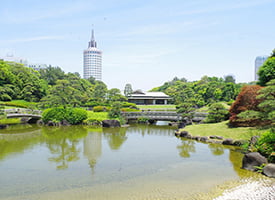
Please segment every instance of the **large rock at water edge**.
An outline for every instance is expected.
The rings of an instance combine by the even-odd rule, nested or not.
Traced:
[[[267,159],[260,154],[261,153],[255,152],[251,152],[244,155],[246,156],[243,157],[242,164],[242,168],[245,169],[252,171],[256,171],[257,169],[257,167],[262,166],[260,165],[265,164],[267,163]]]
[[[275,178],[275,164],[270,163],[266,165],[263,169],[263,174],[264,174],[269,177],[274,178]]]
[[[120,127],[120,122],[117,120],[103,120],[102,122],[102,126],[105,127],[109,128],[110,127]]]
[[[189,133],[186,131],[178,131],[174,134],[176,135],[174,136],[185,137],[189,136]]]
[[[3,129],[8,127],[8,125],[2,124],[0,124],[0,129]]]
[[[227,138],[228,139],[224,139],[222,143],[224,145],[233,145],[234,142],[233,139]]]

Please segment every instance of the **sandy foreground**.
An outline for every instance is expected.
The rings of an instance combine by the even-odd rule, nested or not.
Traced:
[[[117,191],[112,191],[112,193],[101,192],[110,190],[110,185],[106,187],[106,186],[97,187],[93,189],[89,187],[85,188],[69,190],[61,192],[47,192],[42,194],[26,195],[14,197],[4,198],[6,200],[58,200],[71,200],[75,199],[88,200],[106,200],[110,199],[115,200],[160,200],[217,200],[275,200],[275,180],[273,179],[261,181],[257,181],[249,179],[246,180],[241,180],[238,185],[239,186],[229,187],[232,189],[226,189],[222,186],[219,186],[220,191],[208,194],[203,192],[199,195],[191,192],[189,194],[187,191],[188,189],[183,192],[182,188],[178,183],[177,187],[169,185],[164,189],[155,189],[153,190],[146,184],[145,188],[140,186],[134,190],[131,190],[129,186],[125,185]],[[163,188],[163,185],[160,185],[160,188]],[[217,197],[218,192],[220,195]]]
[[[270,179],[272,180],[268,181],[264,181],[266,182],[258,181],[244,181],[244,183],[243,184],[231,189],[224,191],[222,195],[216,198],[213,199],[216,200],[275,200],[275,180]]]

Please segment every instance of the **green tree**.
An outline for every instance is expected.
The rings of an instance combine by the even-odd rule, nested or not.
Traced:
[[[96,99],[96,101],[102,102],[106,100],[107,88],[107,87],[103,82],[99,81],[98,80],[94,88],[92,97],[95,99]]]
[[[127,83],[125,86],[124,91],[124,96],[128,97],[132,95],[131,94],[133,93],[133,90],[131,84]]]
[[[227,75],[225,76],[224,77],[224,81],[227,83],[235,83],[235,79],[233,75]]]
[[[24,65],[13,63],[11,65],[11,69],[12,73],[16,76],[16,85],[15,85],[18,91],[16,99],[22,99],[28,101],[33,101],[37,102],[43,97],[46,95],[47,86],[46,82],[40,79],[40,74],[36,71],[31,68],[27,67],[22,66]]]
[[[50,64],[50,66],[44,69],[40,69],[39,72],[41,74],[41,78],[45,80],[49,85],[55,85],[57,80],[60,80],[65,78],[65,72],[59,67],[52,67]]]
[[[116,88],[111,88],[113,89],[108,90],[107,95],[107,100],[111,102],[118,101],[127,101],[127,98],[121,94],[120,90]]]
[[[275,120],[275,79],[273,79],[266,84],[267,86],[263,88],[259,91],[259,96],[258,94],[257,99],[261,99],[262,101],[258,106],[264,117],[264,119],[271,120],[274,124]]]
[[[259,123],[256,125],[266,125],[271,124],[275,122],[275,79],[274,79],[269,82],[268,82],[266,87],[263,88],[258,91],[258,95],[255,97],[259,102],[258,106],[257,104],[257,109],[249,109],[239,114],[238,113],[238,117],[242,119],[247,121],[252,120],[256,121]]]
[[[220,100],[230,102],[228,101],[234,100],[237,96],[239,92],[240,89],[239,89],[238,85],[231,82],[226,82],[221,89],[222,93]]]
[[[121,116],[121,103],[119,102],[114,102],[112,105],[112,106],[109,112],[108,111],[108,116],[111,118],[120,118]]]
[[[229,117],[229,111],[220,103],[216,103],[212,104],[209,108],[209,113],[206,119],[206,122],[211,123],[215,123],[223,121],[228,119]]]
[[[38,72],[30,68],[25,67],[21,64],[10,62],[0,61],[0,98],[2,100],[22,99],[29,101],[39,101],[42,97],[46,95],[47,85],[44,81],[40,79]]]
[[[258,82],[261,86],[265,86],[267,82],[268,82],[273,79],[275,79],[275,57],[273,56],[272,56],[268,58],[265,62],[259,69],[258,73],[259,77],[259,81]]]
[[[63,106],[64,108],[68,106],[76,106],[80,104],[80,103],[78,100],[81,95],[81,93],[72,87],[70,86],[70,82],[67,80],[58,80],[56,85],[55,85],[49,90],[49,94],[43,98],[42,98],[40,102],[40,106],[45,108],[52,107],[56,107]]]
[[[95,78],[91,76],[92,77],[90,77],[86,80],[88,81],[93,85],[97,84],[96,83],[96,79]]]
[[[188,102],[185,102],[181,103],[182,104],[176,106],[177,110],[177,112],[181,114],[183,119],[187,122],[192,122],[192,119],[194,115],[195,108],[193,104]]]

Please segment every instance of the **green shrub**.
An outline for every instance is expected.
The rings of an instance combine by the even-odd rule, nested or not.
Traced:
[[[100,125],[102,121],[101,121],[97,119],[91,118],[89,118],[83,121],[83,123],[87,125]]]
[[[147,123],[149,120],[149,118],[144,117],[140,117],[137,119],[138,123]]]
[[[121,111],[124,112],[139,112],[141,111],[136,109],[130,108],[121,108]]]
[[[71,124],[78,124],[82,122],[83,120],[87,119],[87,111],[83,109],[79,108],[68,108],[58,107],[56,108],[50,108],[43,111],[42,116],[42,120],[46,123],[50,121],[59,122],[63,121],[61,120],[65,120],[67,121]]]
[[[93,109],[94,112],[105,112],[109,110],[110,110],[110,108],[105,106],[95,106]]]
[[[123,102],[122,101],[121,107],[123,108],[127,108],[138,109],[136,104],[135,103]]]
[[[78,124],[82,122],[83,120],[87,119],[88,115],[87,116],[87,111],[81,108],[67,108],[65,113],[66,115],[65,114],[65,119],[71,124]]]
[[[85,106],[90,107],[103,106],[107,106],[110,105],[105,103],[105,102],[94,101],[90,101],[86,103]]]
[[[269,161],[274,163],[275,161],[275,129],[273,128],[274,129],[270,129],[270,131],[268,131],[262,134],[256,144],[256,147],[259,152],[263,155],[267,157]]]
[[[223,121],[228,119],[229,117],[229,111],[222,105],[224,104],[219,103],[216,103],[212,104],[209,108],[209,114],[208,114],[206,119],[205,122],[210,123],[215,123]]]
[[[50,121],[55,121],[59,122],[63,120],[65,117],[65,109],[61,107],[56,107],[58,108],[49,108],[43,111],[42,116],[43,123],[44,122],[46,123]]]
[[[120,110],[121,108],[121,104],[118,102],[114,102],[112,106],[108,113],[108,117],[113,118],[120,118],[121,116],[121,110]]]

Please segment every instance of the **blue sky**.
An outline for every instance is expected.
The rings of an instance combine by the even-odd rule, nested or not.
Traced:
[[[91,35],[91,28],[95,29],[95,37],[99,47],[103,52],[103,81],[111,88],[123,89],[126,83],[130,83],[134,89],[141,89],[145,91],[172,79],[176,76],[180,78],[184,77],[189,81],[198,80],[205,75],[222,77],[229,74],[235,76],[237,82],[249,82],[254,80],[254,62],[257,55],[269,55],[275,47],[275,0],[172,0],[168,1],[158,0],[49,0],[0,0],[0,57],[4,57],[7,53],[11,53],[15,56],[24,58],[33,63],[43,63],[61,67],[65,72],[79,72],[82,76],[83,70],[83,51],[88,45]]]

